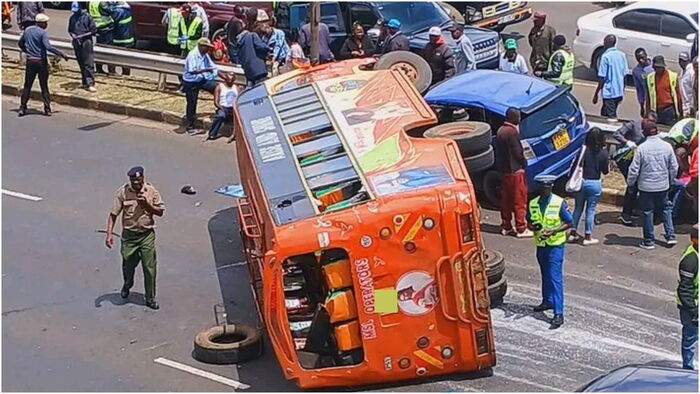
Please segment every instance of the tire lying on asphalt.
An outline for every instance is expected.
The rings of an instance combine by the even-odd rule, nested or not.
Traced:
[[[483,172],[487,170],[493,166],[495,159],[493,147],[489,145],[487,149],[480,153],[464,158],[465,165],[471,177],[475,174]]]
[[[505,261],[503,256],[500,252],[488,250],[484,251],[484,264],[486,268],[488,281],[489,285],[498,282],[502,277],[505,270]]]
[[[500,208],[501,200],[501,194],[503,174],[496,170],[491,170],[486,172],[482,180],[482,192],[487,201],[486,202],[493,208]]]
[[[261,334],[259,330],[251,326],[240,324],[227,324],[227,325],[217,326],[201,331],[195,335],[193,356],[196,360],[207,363],[214,364],[233,364],[251,360],[261,356],[263,349],[263,343]]]
[[[426,138],[445,138],[454,140],[457,144],[463,159],[473,155],[486,151],[490,145],[491,139],[491,129],[489,124],[483,122],[467,121],[459,121],[435,126],[425,131],[423,135]]]
[[[399,70],[411,80],[416,88],[420,93],[424,93],[430,86],[432,81],[432,71],[428,63],[421,57],[409,51],[396,51],[382,55],[375,64],[374,69],[380,70],[393,69]]]
[[[488,286],[488,290],[491,307],[499,305],[503,302],[503,299],[506,294],[507,290],[507,282],[506,277],[502,277],[500,280],[495,283]]]

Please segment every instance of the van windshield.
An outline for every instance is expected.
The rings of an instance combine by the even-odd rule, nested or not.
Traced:
[[[416,32],[419,30],[427,30],[427,27],[441,25],[450,19],[439,6],[437,6],[432,2],[380,2],[377,8],[382,18],[387,21],[391,19],[398,19],[401,23],[401,31],[407,34]]]
[[[560,118],[564,122],[568,122],[568,119],[576,113],[578,104],[570,94],[562,94],[548,104],[536,111],[524,117],[521,122],[519,130],[522,139],[527,139],[541,136],[555,128],[557,124],[556,119]]]

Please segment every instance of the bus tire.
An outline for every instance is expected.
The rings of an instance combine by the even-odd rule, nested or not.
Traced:
[[[463,159],[473,155],[486,151],[490,145],[491,141],[491,128],[489,124],[483,122],[467,121],[459,121],[439,125],[430,128],[423,133],[424,138],[445,138],[454,140],[457,144]]]
[[[491,306],[492,307],[500,305],[502,303],[507,291],[507,282],[506,277],[502,277],[499,281],[493,284],[488,286],[489,297]]]
[[[488,280],[488,283],[491,284],[498,282],[501,278],[505,270],[505,261],[503,256],[499,251],[486,250],[484,253],[484,264],[486,268]]]
[[[464,158],[465,165],[470,175],[471,176],[485,171],[492,167],[495,161],[495,157],[493,147],[489,145],[487,149],[480,153]]]
[[[396,51],[382,55],[377,61],[374,68],[378,70],[395,69],[399,70],[411,80],[416,88],[420,93],[424,93],[430,86],[432,82],[432,71],[428,63],[420,56],[409,51]]]
[[[205,363],[216,364],[234,364],[251,360],[261,356],[263,349],[263,343],[261,334],[259,330],[251,326],[240,324],[229,324],[217,326],[203,330],[196,334],[194,341],[194,346],[193,357],[197,360]]]

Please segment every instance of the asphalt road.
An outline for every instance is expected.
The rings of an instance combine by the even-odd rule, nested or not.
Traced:
[[[609,3],[577,2],[531,2],[532,10],[545,12],[548,14],[547,23],[554,27],[558,33],[566,35],[568,45],[573,45],[577,19],[582,16],[609,6]],[[591,70],[579,65],[575,70],[576,81],[573,89],[574,94],[582,105],[587,114],[599,114],[602,101],[597,105],[593,105],[591,101],[597,83],[595,75]],[[48,29],[51,37],[68,39],[67,28],[67,22],[71,11],[47,9],[47,13],[51,18]],[[527,35],[532,26],[531,19],[517,24],[506,27],[503,33],[517,37],[523,37],[518,40],[519,44],[519,52],[527,58],[531,51],[527,39]],[[625,119],[636,118],[639,114],[639,109],[633,87],[628,86],[623,100],[618,110],[618,117]],[[140,42],[138,47],[146,49],[149,42]],[[15,27],[9,31],[19,33]]]
[[[154,358],[163,357],[251,385],[250,391],[295,391],[297,387],[285,381],[268,345],[264,357],[238,367],[204,365],[190,358],[194,333],[214,324],[213,305],[225,301],[230,321],[253,322],[253,310],[242,255],[231,198],[213,193],[217,187],[238,182],[233,146],[222,142],[203,144],[200,139],[174,134],[168,126],[57,106],[52,119],[33,113],[21,119],[16,116],[17,99],[2,98],[2,189],[43,197],[37,202],[3,195],[2,344],[2,389],[6,391],[230,391],[228,386],[154,363]],[[668,359],[679,365],[680,329],[674,295],[677,278],[677,262],[687,241],[687,227],[679,226],[680,245],[646,252],[637,247],[642,229],[623,227],[616,222],[617,211],[609,207],[600,207],[595,233],[602,243],[596,247],[567,246],[565,269],[566,323],[560,330],[550,331],[544,315],[530,310],[540,299],[539,272],[531,241],[498,236],[498,213],[484,210],[485,246],[505,253],[509,290],[504,304],[492,310],[498,361],[492,376],[461,375],[376,389],[387,391],[570,391],[607,370],[630,363]],[[147,179],[159,188],[166,202],[166,214],[159,222],[157,247],[159,260],[158,293],[161,309],[154,312],[143,307],[141,272],[129,302],[122,305],[118,293],[121,283],[119,250],[107,250],[97,229],[102,229],[114,192],[125,180],[128,167],[143,164]],[[182,185],[191,184],[200,192],[194,197],[178,193]]]

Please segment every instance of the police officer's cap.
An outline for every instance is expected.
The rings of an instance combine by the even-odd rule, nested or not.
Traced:
[[[539,185],[544,186],[552,186],[555,182],[557,178],[553,175],[536,175],[534,179]]]
[[[127,174],[130,178],[143,176],[144,172],[144,168],[141,166],[134,166],[136,167],[132,167],[127,173]]]

